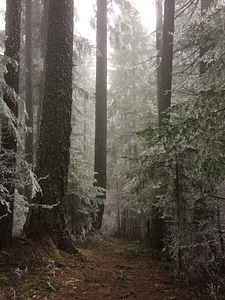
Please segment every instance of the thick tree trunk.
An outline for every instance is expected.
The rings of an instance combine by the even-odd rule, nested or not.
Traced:
[[[12,129],[9,126],[8,120],[6,118],[2,120],[1,133],[1,167],[3,171],[1,174],[1,182],[8,191],[8,193],[1,193],[0,198],[0,248],[10,246],[12,239],[13,215],[14,199],[15,183],[16,161],[17,141]],[[19,63],[20,39],[21,0],[6,0],[6,20],[5,33],[6,37],[5,46],[5,55],[11,58],[15,61]],[[7,65],[7,72],[5,75],[5,83],[18,94],[19,90],[19,66],[9,62]],[[14,116],[18,118],[18,109],[17,102],[12,93],[4,93],[4,100]]]
[[[105,189],[106,189],[106,168],[107,126],[107,0],[97,0],[97,50],[98,48],[96,67],[96,110],[95,133],[95,147],[94,170],[96,173],[95,177],[97,181],[96,185]],[[104,210],[104,204],[99,205],[99,210],[97,218],[93,225],[95,229],[100,229],[101,227]],[[103,195],[101,200],[105,201],[106,195]]]
[[[26,235],[34,241],[48,242],[63,250],[70,252],[76,252],[66,227],[65,216],[65,195],[67,188],[69,159],[71,124],[72,94],[72,78],[73,56],[73,0],[62,1],[54,0],[49,0],[48,29],[46,49],[45,68],[45,76],[44,93],[40,131],[37,153],[36,173],[43,192],[38,194],[33,200],[33,205],[30,209],[24,228]]]

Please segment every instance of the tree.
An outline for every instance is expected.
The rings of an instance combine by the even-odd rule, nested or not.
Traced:
[[[32,1],[26,0],[25,7],[25,64],[26,69],[25,78],[25,99],[27,115],[26,120],[26,126],[28,127],[28,131],[25,138],[25,158],[29,165],[32,165],[33,161],[33,75],[32,68],[33,68],[32,64],[33,60],[32,55]],[[27,185],[24,190],[24,194],[27,199],[31,199],[31,187]]]
[[[182,18],[176,19],[177,30],[175,35],[176,47],[174,53],[173,66],[174,102],[165,115],[168,119],[162,122],[162,126],[155,128],[150,127],[139,133],[149,144],[149,148],[136,158],[132,160],[133,165],[127,176],[135,192],[136,209],[144,216],[151,210],[152,199],[156,199],[155,203],[160,210],[159,217],[163,217],[166,224],[166,235],[163,241],[170,254],[176,262],[179,270],[194,278],[216,283],[215,286],[224,286],[223,280],[224,272],[224,235],[223,228],[225,223],[224,208],[224,182],[225,174],[224,159],[225,155],[224,148],[224,120],[225,116],[224,101],[224,51],[225,47],[223,30],[225,6],[221,2],[201,14],[201,1],[189,1],[184,4],[180,1],[177,5],[176,15],[182,12]],[[190,15],[193,20],[189,23],[184,21],[190,20]],[[222,288],[220,294],[225,294]],[[203,0],[202,5],[207,3]],[[178,30],[181,25],[182,30]]]
[[[76,236],[82,235],[88,231],[92,230],[93,221],[92,216],[97,214],[98,209],[98,204],[103,202],[97,198],[102,195],[101,189],[93,184],[95,182],[93,169],[94,161],[94,148],[95,114],[93,113],[95,108],[95,70],[96,58],[89,40],[76,36],[75,37],[76,46],[74,50],[75,63],[77,66],[74,75],[73,87],[74,97],[72,115],[72,128],[70,154],[70,161],[68,185],[67,196],[67,217],[69,229]]]
[[[161,61],[158,67],[159,69],[157,78],[158,82],[158,120],[159,128],[165,124],[165,120],[170,118],[166,111],[171,105],[172,74],[173,56],[173,44],[174,24],[175,2],[174,0],[165,0],[164,5],[164,18],[162,38],[162,47],[160,51],[160,40],[157,36],[157,49],[161,54]],[[151,224],[151,230],[150,235],[151,247],[156,250],[161,250],[163,246],[162,241],[164,233],[164,226],[160,208],[157,203],[153,203],[152,209]],[[160,12],[159,10],[159,19],[157,19],[157,28],[159,31],[160,16]],[[160,10],[160,4],[158,3],[157,9]]]
[[[69,252],[75,252],[73,244],[66,227],[65,216],[65,195],[67,187],[70,143],[71,123],[72,95],[72,78],[73,56],[73,0],[64,1],[50,0],[48,14],[48,27],[45,64],[45,78],[41,122],[37,153],[37,160],[35,172],[39,180],[42,191],[36,195],[30,208],[24,228],[26,235],[34,241],[46,241],[50,244]]]
[[[162,0],[156,0],[155,4],[156,8],[156,41],[157,59],[157,90],[158,102],[159,104],[160,87],[160,83],[159,85],[161,73],[160,67],[161,65],[160,61],[161,59],[162,41],[162,29],[163,25],[162,6]]]
[[[166,118],[170,118],[166,111],[171,105],[171,99],[172,77],[173,51],[173,44],[174,24],[175,0],[165,0],[164,5],[164,18],[162,38],[162,46],[161,55],[160,72],[161,72],[159,80],[159,89],[158,118],[159,126],[162,126]]]
[[[111,31],[110,39],[112,50],[109,57],[109,64],[113,66],[109,71],[108,106],[108,172],[109,202],[107,200],[106,215],[108,211],[114,224],[117,216],[117,233],[131,237],[137,237],[137,230],[133,230],[134,227],[139,230],[142,226],[143,222],[134,211],[133,207],[135,195],[128,195],[123,191],[127,191],[127,182],[120,175],[125,173],[131,167],[123,157],[138,157],[146,146],[146,142],[140,140],[135,133],[150,125],[157,124],[157,106],[155,82],[156,80],[151,58],[154,54],[155,50],[155,44],[154,39],[150,37],[147,29],[142,25],[139,13],[133,6],[125,6],[123,1],[120,7],[120,13],[115,20],[115,24]],[[128,218],[132,215],[132,219]],[[148,88],[151,84],[151,89]],[[142,237],[139,234],[138,238]],[[116,209],[117,213],[115,218]]]
[[[195,208],[193,212],[194,220],[195,223],[200,222],[202,218],[204,219],[207,214],[207,210],[209,213],[209,208],[206,201],[204,199],[200,198],[195,202]],[[210,44],[205,45],[207,46],[200,46],[200,61],[199,70],[200,76],[204,76],[207,71],[210,67],[210,63],[206,62],[208,61],[204,59],[204,56],[206,56],[208,51],[213,47],[212,43]],[[216,0],[204,0],[206,1],[201,0],[201,16],[202,18],[206,17],[207,13],[207,12],[212,5],[215,1]]]
[[[32,1],[28,0],[26,0],[25,13],[25,28],[26,32],[25,47],[25,66],[27,70],[26,69],[25,89],[25,93],[27,116],[26,124],[29,128],[30,130],[27,134],[25,142],[25,151],[26,159],[29,164],[32,164],[33,160],[33,110],[32,79],[33,75],[32,74]]]
[[[0,248],[7,247],[11,244],[12,240],[13,213],[14,203],[16,163],[17,142],[15,132],[10,126],[10,121],[6,116],[1,125],[1,165],[2,169],[1,176],[1,181],[6,190],[1,191],[0,206]],[[5,89],[3,97],[4,97],[4,101],[15,120],[14,126],[16,126],[16,120],[18,116],[18,106],[16,96],[14,93],[19,93],[19,63],[20,41],[20,31],[21,9],[21,0],[6,0],[6,17],[5,34],[7,38],[5,41],[5,50],[4,55],[8,58],[7,68],[7,72],[5,75],[5,82],[9,88]]]
[[[39,58],[42,62],[44,66],[44,64],[46,48],[47,32],[48,28],[48,18],[49,0],[42,0],[41,3],[37,3],[37,8],[39,9],[41,8],[43,12],[41,20],[41,24],[39,24],[38,19],[36,20],[37,24],[36,26],[38,31],[38,35],[36,32],[36,36],[38,37],[37,41],[37,45]],[[39,90],[37,104],[37,139],[38,139],[40,132],[41,115],[42,107],[42,103],[44,84],[44,70],[43,66],[39,72],[40,72],[38,80]],[[38,11],[37,11],[36,12],[37,17],[40,12]]]
[[[94,165],[95,177],[97,181],[96,185],[102,188],[106,189],[106,161],[107,133],[107,0],[97,0],[97,29],[96,38],[97,42],[96,69],[96,110],[95,133],[95,148]],[[104,204],[99,204],[99,211],[96,219],[93,225],[95,229],[100,229],[101,227],[104,210]],[[101,197],[103,201],[106,197],[106,193]]]
[[[164,216],[169,215],[171,221],[169,230],[170,234],[166,234],[172,254],[176,259],[180,270],[184,271],[196,277],[206,279],[206,273],[210,275],[210,281],[213,277],[218,282],[218,274],[214,273],[215,264],[219,266],[220,272],[224,274],[224,241],[221,229],[224,223],[222,198],[223,200],[224,194],[218,191],[224,178],[224,167],[223,163],[224,151],[224,119],[223,80],[223,57],[224,41],[219,28],[223,22],[224,8],[214,6],[212,10],[204,13],[201,17],[197,17],[185,32],[183,39],[179,38],[179,45],[175,52],[180,54],[181,61],[183,65],[183,71],[190,74],[186,79],[182,88],[188,92],[182,95],[180,103],[171,107],[170,112],[173,117],[167,125],[160,129],[155,140],[159,147],[155,150],[156,157],[149,155],[148,165],[145,158],[145,170],[149,169],[148,174],[153,182],[152,171],[160,166],[158,182],[163,189],[156,195],[164,206]],[[193,264],[189,266],[190,258]],[[155,160],[155,165],[150,161]],[[182,61],[183,57],[187,60]]]
[[[215,1],[216,0],[201,0],[201,14],[203,18],[206,15],[207,11],[212,5]],[[201,60],[200,63],[200,74],[204,74],[207,71],[208,65],[204,60]],[[212,47],[212,43],[211,45],[207,45],[207,47],[200,47],[200,55],[201,59]]]

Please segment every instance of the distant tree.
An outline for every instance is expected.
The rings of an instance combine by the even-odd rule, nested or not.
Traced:
[[[215,0],[201,0],[201,13],[202,17],[204,17],[209,9],[212,5],[212,4],[216,2]],[[200,74],[204,74],[207,70],[208,66],[208,63],[202,59],[200,62]],[[210,44],[204,47],[200,47],[200,55],[201,59],[212,47],[212,44]]]
[[[0,208],[0,248],[10,246],[12,239],[13,213],[14,204],[15,184],[16,162],[17,142],[15,133],[9,125],[10,121],[6,116],[2,121],[1,126],[1,166],[2,170],[1,175],[1,182],[6,190],[1,189]],[[5,81],[10,89],[5,90],[3,95],[5,103],[15,119],[18,117],[18,107],[16,97],[13,93],[19,93],[19,63],[20,41],[20,31],[21,9],[21,0],[6,0],[6,14],[5,21],[6,19],[5,32],[6,37],[5,44],[5,50],[4,55],[8,57],[7,72],[5,75]]]
[[[154,39],[150,37],[147,29],[142,25],[139,13],[133,6],[122,6],[123,2],[120,7],[120,13],[116,19],[114,27],[110,28],[110,42],[113,49],[109,57],[109,64],[114,66],[109,71],[108,106],[108,183],[111,199],[105,210],[112,212],[111,219],[113,222],[113,215],[117,208],[118,233],[131,237],[138,232],[132,229],[136,227],[139,231],[141,222],[142,223],[126,204],[134,201],[131,195],[126,196],[121,194],[121,190],[127,190],[125,187],[127,182],[119,175],[124,173],[131,167],[123,157],[137,157],[146,148],[146,143],[138,137],[135,133],[150,125],[157,124],[157,118],[156,79],[154,70],[152,66],[155,44]],[[138,226],[134,225],[137,220]],[[114,215],[114,224],[116,219]]]
[[[93,48],[89,40],[75,35],[75,43],[77,47],[74,47],[75,64],[77,65],[76,70],[74,73],[73,87],[74,97],[72,115],[72,131],[71,135],[70,160],[69,174],[67,196],[67,215],[69,228],[74,235],[78,236],[83,234],[92,229],[93,220],[91,216],[96,215],[98,207],[99,201],[97,197],[102,195],[101,189],[93,184],[95,182],[93,169],[94,161],[94,146],[95,116],[94,112],[95,108],[95,70],[96,58],[93,51]]]
[[[41,3],[37,3],[36,16],[36,46],[38,50],[38,55],[39,59],[41,62],[41,67],[39,67],[39,75],[37,81],[38,87],[39,87],[38,91],[37,100],[37,121],[36,119],[37,127],[37,134],[37,141],[40,133],[41,114],[42,106],[43,95],[44,85],[44,69],[42,66],[44,65],[46,46],[47,35],[48,25],[48,13],[49,3],[48,5],[49,0],[42,0]],[[42,11],[42,15],[41,22],[39,25],[39,15]]]
[[[26,33],[25,42],[25,63],[26,71],[25,92],[25,96],[27,115],[26,125],[30,128],[30,130],[27,134],[25,142],[25,151],[26,159],[29,164],[33,164],[33,131],[32,133],[33,127],[33,95],[32,91],[33,87],[32,81],[33,77],[32,70],[32,1],[28,0],[26,0],[25,11],[25,29]]]
[[[173,44],[174,24],[175,2],[174,0],[165,0],[164,5],[164,17],[162,37],[161,61],[160,66],[159,91],[159,95],[158,112],[159,116],[158,118],[159,126],[162,126],[166,118],[170,118],[166,111],[171,105],[171,99],[172,77],[173,51]]]
[[[158,94],[157,92],[158,99],[158,103],[160,100],[159,101],[160,90],[160,85],[161,67],[160,69],[161,64],[161,60],[162,42],[162,35],[163,21],[162,0],[156,0],[155,4],[156,8],[156,42],[157,60],[157,88]]]
[[[32,1],[26,0],[25,5],[25,65],[26,69],[25,78],[25,99],[27,115],[26,120],[26,126],[28,127],[28,131],[25,138],[25,158],[28,164],[32,165],[33,161],[33,68],[32,63],[33,65],[32,50]],[[27,199],[31,199],[31,188],[28,184],[25,188],[24,194]]]
[[[96,184],[99,187],[106,189],[106,161],[107,133],[107,0],[97,0],[97,29],[96,38],[97,42],[96,63],[96,111],[95,134],[95,143],[94,166],[94,170],[96,173],[95,177],[97,181]],[[100,229],[101,227],[104,210],[104,204],[99,204],[99,211],[96,219],[93,225],[94,225],[95,229]],[[103,202],[106,197],[106,193],[101,197]]]
[[[64,1],[50,0],[48,14],[48,26],[46,50],[44,92],[39,139],[38,143],[36,168],[35,171],[41,186],[42,192],[37,194],[33,200],[33,204],[30,208],[24,228],[26,235],[34,241],[46,242],[59,248],[69,252],[75,252],[75,249],[67,229],[65,219],[65,194],[67,189],[71,126],[72,94],[73,43],[73,0]]]

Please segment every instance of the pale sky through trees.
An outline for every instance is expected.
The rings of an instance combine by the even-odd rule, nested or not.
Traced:
[[[80,22],[75,24],[78,31],[80,31],[81,35],[87,38],[90,38],[91,34],[90,22],[90,20],[93,15],[93,5],[94,5],[96,1],[94,0],[85,0],[81,1],[75,1],[76,7],[77,5],[77,10],[80,17]],[[154,0],[131,0],[135,7],[140,11],[140,15],[143,22],[143,24],[147,29],[148,27],[150,33],[154,31],[155,29],[155,9]],[[4,15],[5,5],[6,1],[4,0],[0,0],[0,30],[4,30]]]
[[[75,4],[77,8],[78,14],[80,19],[80,23],[76,23],[76,29],[81,32],[84,37],[89,38],[90,38],[93,33],[90,27],[90,20],[92,16],[93,18],[94,12],[93,14],[94,6],[96,0],[85,0],[81,2],[79,1],[78,0]],[[155,29],[155,22],[156,24],[155,17],[155,0],[131,0],[131,1],[136,8],[140,11],[140,16],[144,26],[149,29],[150,33],[154,31]]]
[[[144,26],[150,29],[148,30],[152,33],[155,29],[156,24],[155,5],[155,0],[131,0],[134,4],[137,9],[139,10],[142,21]]]

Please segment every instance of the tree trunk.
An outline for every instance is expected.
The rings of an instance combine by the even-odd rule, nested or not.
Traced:
[[[16,162],[17,141],[12,129],[9,126],[8,120],[6,118],[2,120],[1,133],[1,167],[3,171],[1,175],[1,182],[9,193],[1,193],[0,202],[0,248],[11,246],[12,238],[13,215],[15,184]],[[5,42],[5,52],[4,54],[15,61],[14,63],[8,62],[7,65],[7,72],[5,75],[5,83],[18,94],[19,90],[19,66],[15,66],[15,62],[19,63],[20,39],[21,4],[21,0],[6,0],[6,18],[5,34],[7,38]],[[16,118],[18,117],[18,108],[17,101],[13,95],[8,92],[3,95],[5,103]]]
[[[48,27],[45,62],[45,77],[44,92],[40,130],[37,153],[36,174],[42,189],[42,193],[38,193],[33,200],[33,206],[30,207],[27,219],[24,228],[26,235],[33,240],[48,243],[68,252],[76,252],[70,236],[66,228],[65,215],[65,195],[67,188],[71,126],[72,94],[72,78],[73,56],[73,0],[62,1],[54,0],[49,0],[48,21]]]
[[[25,80],[25,98],[27,114],[26,122],[26,126],[28,126],[29,130],[26,134],[25,141],[25,158],[30,166],[33,164],[33,90],[32,57],[32,1],[26,0],[25,13],[25,30],[26,34],[25,45],[25,65],[26,69]],[[24,194],[26,198],[30,201],[31,195],[31,186],[25,186]]]
[[[172,76],[173,50],[173,44],[174,24],[175,0],[165,0],[164,5],[164,22],[163,27],[162,50],[161,63],[160,67],[161,75],[159,81],[160,86],[159,89],[158,117],[159,126],[163,126],[165,119],[169,119],[169,115],[165,112],[171,105],[171,98]]]
[[[94,170],[96,173],[95,177],[97,181],[96,185],[105,189],[106,189],[106,158],[107,136],[107,0],[97,0],[97,33],[96,37],[97,41],[97,51],[98,49],[96,60],[96,110],[95,133],[95,147]],[[104,203],[99,206],[99,211],[96,219],[93,225],[96,230],[100,229],[101,227],[104,210]],[[106,199],[106,193],[101,197],[103,201]]]
[[[32,87],[32,33],[32,1],[28,0],[26,0],[26,8],[25,6],[26,12],[25,17],[26,21],[25,26],[26,35],[25,46],[25,66],[27,70],[26,69],[25,86],[25,92],[26,108],[28,116],[26,120],[26,124],[31,130],[31,132],[27,133],[25,143],[25,151],[26,159],[29,164],[33,164],[33,108],[33,101],[32,96],[33,98]]]
[[[162,0],[156,0],[156,4],[155,2],[156,8],[156,41],[157,59],[157,88],[158,104],[159,102],[160,90],[160,86],[159,81],[160,83],[161,69],[161,63],[162,39],[162,32],[163,22],[162,17],[163,19],[162,12]]]
[[[159,127],[164,125],[165,119],[169,119],[169,115],[165,111],[170,107],[171,103],[172,72],[173,54],[173,44],[174,22],[175,4],[175,0],[165,0],[164,5],[164,18],[162,40],[161,57],[161,61],[158,67],[158,72],[157,76],[158,84],[158,121]],[[160,207],[157,206],[157,200],[152,206],[151,228],[150,233],[150,244],[153,249],[157,251],[163,249],[164,226],[164,222],[162,218],[162,213]],[[157,10],[158,8],[157,19],[157,28],[159,31],[160,21],[160,17],[161,13],[160,10],[161,6],[158,0]],[[158,32],[157,43],[157,49],[160,54],[160,45],[161,43],[159,34]]]
[[[42,0],[40,4],[41,5],[43,6],[43,15],[41,20],[40,31],[40,37],[41,41],[40,44],[40,57],[43,62],[45,58],[46,46],[47,35],[48,19],[48,5],[49,0]],[[37,118],[37,140],[39,139],[40,131],[41,116],[42,106],[43,95],[44,83],[44,73],[42,70],[39,83],[39,95],[38,99]]]

